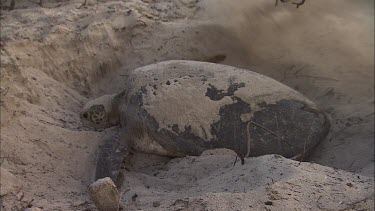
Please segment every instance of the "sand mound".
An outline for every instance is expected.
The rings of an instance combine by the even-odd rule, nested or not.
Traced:
[[[155,62],[174,59],[182,59],[217,62],[250,69],[274,78],[300,91],[317,103],[330,114],[334,127],[330,139],[323,143],[312,159],[318,163],[356,172],[366,175],[373,175],[373,135],[374,115],[373,80],[373,11],[368,10],[365,4],[352,5],[346,1],[312,1],[297,10],[286,5],[275,8],[272,2],[259,1],[228,3],[205,1],[142,1],[131,0],[103,2],[82,7],[80,1],[66,2],[59,7],[53,3],[47,8],[34,7],[1,13],[1,198],[3,208],[20,210],[31,205],[46,209],[73,210],[83,210],[92,206],[87,193],[87,187],[92,181],[96,160],[98,146],[115,135],[118,128],[113,128],[103,131],[96,131],[81,124],[79,113],[84,104],[90,99],[104,94],[111,94],[123,89],[125,79],[129,70]],[[234,206],[241,210],[250,205],[261,209],[266,199],[274,202],[275,206],[306,207],[356,208],[358,202],[366,204],[367,197],[373,193],[373,185],[368,183],[367,178],[321,166],[303,163],[299,166],[294,162],[269,156],[247,160],[244,166],[237,165],[233,168],[234,157],[227,154],[175,160],[163,166],[169,171],[159,171],[168,181],[148,173],[152,167],[133,167],[134,171],[127,174],[129,183],[124,183],[123,201],[130,207],[152,208],[149,201],[160,201],[160,207],[167,208],[172,203],[176,203],[171,208],[188,204],[213,208],[225,202],[225,206]],[[240,187],[228,181],[251,170],[258,173],[257,179],[259,186],[249,182],[244,183],[252,195],[238,202],[234,187]],[[297,188],[292,189],[309,195],[290,193],[282,185],[289,185],[283,181],[299,184],[304,192]],[[267,196],[267,181],[277,192],[276,196],[289,199],[273,200]],[[127,189],[132,190],[139,195],[134,202],[128,198],[133,196]],[[314,190],[322,192],[323,197],[311,195]],[[243,177],[252,182],[255,175],[249,174]],[[331,179],[326,175],[342,177],[343,181]],[[201,193],[201,198],[192,196],[193,191]],[[284,176],[276,173],[288,168]],[[188,162],[191,170],[181,168]],[[208,171],[199,170],[205,166],[210,166]],[[302,203],[290,198],[288,192]],[[276,172],[268,172],[272,165]],[[274,182],[263,179],[268,177],[273,178]],[[308,184],[318,184],[307,189]],[[181,175],[181,180],[173,179]],[[226,177],[216,176],[222,173]]]
[[[139,155],[132,159],[141,161],[135,162],[136,168],[125,174],[125,181],[122,187],[124,191],[122,198],[125,207],[130,210],[180,210],[261,210],[268,209],[282,210],[286,209],[311,210],[323,209],[332,210],[361,208],[362,209],[373,209],[373,196],[371,192],[373,188],[373,182],[371,178],[354,175],[344,171],[309,163],[301,163],[284,158],[280,156],[270,155],[254,158],[245,159],[245,164],[241,165],[239,161],[234,165],[236,154],[230,151],[220,149],[205,153],[198,157],[188,157],[180,159],[174,159],[167,163],[152,163],[153,156]],[[148,165],[144,164],[145,160],[149,160]]]

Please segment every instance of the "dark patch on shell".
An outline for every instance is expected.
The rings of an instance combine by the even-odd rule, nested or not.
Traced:
[[[209,83],[209,87],[208,87],[205,95],[209,97],[210,99],[214,101],[218,101],[225,97],[226,96],[233,96],[235,91],[242,87],[246,87],[244,83],[230,83],[230,84],[227,91],[217,89],[214,85],[210,84]]]
[[[257,105],[259,108],[263,108],[267,106],[267,103],[265,102],[259,102],[261,103],[257,103]]]
[[[179,129],[177,124],[174,124],[172,127],[172,131],[176,132],[174,133],[179,133]]]
[[[208,82],[208,77],[204,75],[200,75],[201,80],[203,83],[204,84],[207,80]]]
[[[241,120],[241,115],[243,114],[250,113],[251,111],[250,105],[245,102],[239,98],[235,96],[231,98],[235,100],[235,103],[222,106],[219,111],[220,120],[215,123],[211,125],[211,132],[215,137],[217,143],[216,145],[224,148],[228,148],[233,150],[237,152],[241,152],[242,155],[246,154],[247,139],[246,134],[246,129],[247,123]]]
[[[292,157],[304,153],[304,148],[306,149],[306,153],[316,146],[327,135],[330,128],[330,124],[327,118],[323,113],[313,109],[300,102],[288,100],[282,100],[274,104],[264,105],[263,109],[255,113],[251,121],[255,123],[250,125],[251,145],[251,156],[258,156],[266,154],[278,154],[287,157]]]
[[[205,150],[217,148],[226,148],[231,149],[243,155],[247,154],[247,145],[248,141],[247,130],[247,126],[249,123],[249,132],[251,139],[251,149],[250,156],[258,156],[268,154],[277,154],[287,157],[292,157],[304,153],[305,141],[306,143],[306,153],[317,145],[328,133],[330,126],[328,119],[322,112],[313,109],[300,102],[289,100],[282,100],[274,104],[259,103],[263,108],[261,111],[255,112],[250,122],[244,122],[240,119],[242,114],[246,114],[252,112],[249,104],[235,96],[231,96],[235,103],[222,106],[219,111],[220,120],[211,125],[211,133],[213,140],[207,141],[192,133],[192,126],[185,126],[184,131],[180,131],[177,125],[172,125],[172,132],[165,129],[160,129],[159,124],[154,117],[147,112],[143,106],[143,97],[148,95],[142,88],[130,97],[126,113],[125,111],[127,122],[132,125],[126,125],[126,135],[128,139],[134,140],[146,133],[152,139],[159,143],[172,156],[199,155]],[[233,94],[242,84],[238,84],[228,89],[228,93],[217,92],[211,96],[215,101],[230,93]],[[215,88],[211,85],[211,89]]]

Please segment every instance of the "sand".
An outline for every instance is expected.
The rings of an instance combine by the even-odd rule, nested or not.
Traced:
[[[132,167],[125,171],[125,181],[122,187],[122,202],[125,209],[162,210],[288,210],[297,209],[328,210],[373,209],[374,137],[374,41],[373,2],[363,0],[354,2],[346,0],[309,1],[298,9],[290,4],[280,4],[275,8],[273,2],[257,0],[232,2],[218,0],[188,1],[131,1],[91,1],[83,8],[80,1],[47,2],[44,9],[26,1],[19,2],[13,12],[1,11],[1,190],[2,210],[23,210],[28,206],[39,207],[45,210],[85,210],[94,208],[88,196],[88,186],[92,183],[99,146],[116,134],[118,128],[96,131],[82,124],[78,115],[84,104],[95,97],[122,91],[128,70],[159,61],[178,59],[213,61],[253,70],[271,77],[296,89],[318,104],[330,116],[333,126],[330,136],[315,151],[310,160],[318,164],[296,162],[272,155],[246,159],[245,165],[234,164],[234,154],[218,152],[208,155],[178,159],[156,158],[150,155],[135,155]]]

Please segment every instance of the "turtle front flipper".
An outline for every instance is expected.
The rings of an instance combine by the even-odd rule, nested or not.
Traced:
[[[120,141],[118,137],[110,140],[105,141],[104,145],[100,147],[99,152],[99,156],[97,162],[95,176],[95,181],[106,177],[110,177],[114,182],[117,187],[121,187],[122,181],[121,170],[122,164],[124,160],[129,154],[129,149],[126,143]]]

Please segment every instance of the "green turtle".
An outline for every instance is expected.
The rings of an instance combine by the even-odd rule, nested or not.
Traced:
[[[143,152],[174,157],[180,157],[190,155],[199,155],[206,150],[218,148],[225,148],[230,149],[245,157],[269,154],[276,154],[291,158],[301,155],[306,155],[321,141],[325,138],[330,128],[330,124],[326,115],[312,102],[295,90],[266,76],[247,70],[225,65],[203,62],[178,60],[157,63],[138,68],[130,72],[129,76],[124,86],[124,91],[118,94],[103,96],[90,102],[86,105],[81,117],[94,126],[104,128],[120,124],[120,136],[116,141],[108,142],[108,146],[101,164],[98,168],[109,168],[112,164],[107,163],[120,159],[130,149]],[[111,175],[101,172],[97,177],[110,176],[115,179],[118,173],[119,163],[107,170],[115,173]],[[110,158],[117,149],[116,159]]]

